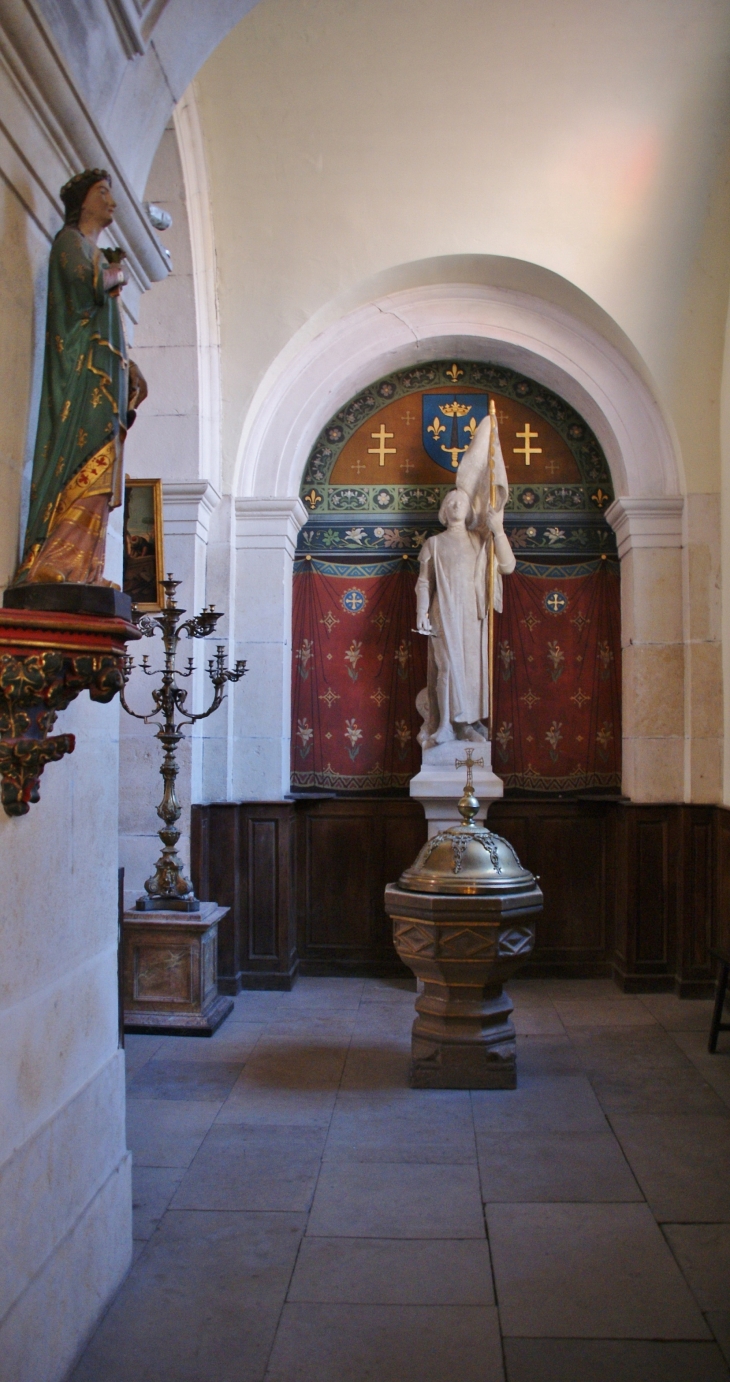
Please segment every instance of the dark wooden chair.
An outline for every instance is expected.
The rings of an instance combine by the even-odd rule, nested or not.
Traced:
[[[723,1009],[728,985],[728,977],[730,969],[730,955],[713,949],[709,952],[719,961],[719,968],[714,1008],[709,1037],[708,1049],[711,1054],[716,1052],[718,1034],[722,1031],[730,1031],[730,1022],[722,1022]]]

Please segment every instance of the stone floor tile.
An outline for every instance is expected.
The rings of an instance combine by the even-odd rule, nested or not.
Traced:
[[[213,1101],[219,1102],[227,1097],[241,1073],[242,1066],[240,1062],[224,1061],[191,1061],[187,1059],[171,1059],[159,1053],[138,1072],[128,1087],[127,1096],[130,1101],[156,1100]]]
[[[266,1376],[266,1382],[455,1382],[502,1382],[504,1377],[496,1309],[485,1307],[335,1305],[286,1304]]]
[[[689,1031],[698,1031],[708,1035],[713,1008],[713,999],[682,999],[671,993],[641,994],[639,1000],[655,1018],[665,1030],[678,1032]]]
[[[555,1000],[555,1011],[566,1029],[577,1027],[616,1027],[651,1026],[656,1025],[656,1019],[638,998],[624,996],[620,1002],[613,998],[596,1000],[585,999]]]
[[[274,990],[270,991],[246,990],[235,996],[233,1009],[224,1024],[229,1027],[239,1022],[255,1023],[270,1020],[286,1011],[290,996],[287,992]]]
[[[700,1307],[704,1312],[717,1311],[730,1313],[730,1223],[694,1224],[673,1224],[665,1223],[663,1227],[664,1234]]]
[[[513,1091],[472,1091],[471,1095],[475,1126],[478,1134],[557,1131],[574,1132],[606,1132],[608,1124],[585,1074],[549,1076],[518,1074],[518,1087]]]
[[[272,1019],[265,1028],[266,1039],[272,1042],[279,1040],[295,1040],[307,1045],[329,1047],[348,1046],[358,1014],[358,1009],[347,1009],[334,1013],[325,1010],[304,1008],[293,1010],[289,1008],[285,1013]]]
[[[603,1000],[624,1001],[627,997],[611,978],[582,979],[577,981],[573,979],[548,978],[536,980],[522,980],[525,987],[533,983],[538,988],[542,998],[551,1001],[570,1001],[578,997],[585,1001]]]
[[[194,1102],[170,1101],[132,1100],[127,1102],[127,1144],[133,1155],[133,1164],[139,1166],[187,1168],[215,1119],[221,1105],[211,1102],[198,1101]]]
[[[325,1090],[270,1089],[263,1087],[260,1082],[240,1079],[221,1109],[217,1119],[218,1124],[306,1126],[327,1128],[335,1105],[336,1089]]]
[[[546,990],[544,980],[524,979],[518,976],[510,981],[505,987],[516,1008],[527,1006],[544,1006],[551,1007],[553,1003],[552,996]]]
[[[523,1077],[530,1076],[584,1075],[582,1064],[571,1039],[561,1024],[561,1034],[548,1035],[528,1033],[520,1040],[517,1049],[517,1066],[518,1084]]]
[[[645,1204],[608,1204],[494,1204],[487,1207],[487,1223],[503,1334],[507,1336],[538,1338],[626,1338],[703,1340],[711,1336],[667,1245]]]
[[[471,1109],[468,1091],[414,1091],[406,1087],[389,1094],[368,1092],[364,1093],[341,1091],[337,1098],[324,1154],[325,1160],[373,1162],[472,1163],[477,1160]]]
[[[706,1318],[726,1362],[730,1368],[730,1311],[713,1311],[707,1313]]]
[[[354,1037],[347,1055],[340,1088],[349,1091],[382,1091],[387,1094],[392,1091],[406,1090],[410,1087],[408,1078],[411,1059],[410,1034],[405,1041],[365,1045],[356,1045]]]
[[[287,1214],[205,1214],[168,1211],[162,1225],[149,1243],[100,1326],[73,1375],[72,1382],[214,1382],[261,1382],[302,1232],[303,1216]]]
[[[484,1227],[477,1165],[449,1165],[324,1162],[318,1182],[307,1230],[308,1234],[321,1237],[434,1238],[484,1238]]]
[[[156,1062],[167,1059],[190,1062],[203,1062],[243,1064],[250,1056],[260,1038],[268,1029],[265,1023],[242,1022],[233,1024],[224,1023],[209,1039],[189,1036],[166,1037],[152,1058]]]
[[[721,1032],[718,1040],[718,1050],[710,1055],[707,1048],[708,1042],[707,1032],[672,1032],[673,1040],[689,1059],[704,1079],[714,1090],[726,1107],[730,1107],[730,1038]],[[725,1049],[720,1045],[724,1037],[726,1044]]]
[[[656,1219],[663,1221],[707,1222],[730,1221],[730,1119],[725,1117],[670,1115],[623,1116],[611,1115],[611,1124]]]
[[[507,1138],[480,1135],[477,1140],[482,1195],[485,1202],[579,1202],[641,1201],[643,1197],[613,1134],[606,1132],[513,1133]]]
[[[398,1240],[307,1237],[303,1240],[287,1299],[292,1302],[399,1305],[494,1305],[489,1249],[485,1240]]]
[[[288,1005],[291,1009],[302,1008],[323,1008],[329,1011],[337,1009],[358,1008],[362,997],[366,980],[357,977],[317,976],[302,976],[297,981],[288,997]]]
[[[719,1350],[714,1343],[551,1339],[507,1339],[504,1346],[508,1382],[727,1382],[729,1374]]]
[[[369,980],[364,986],[361,1000],[361,1004],[380,1003],[389,1003],[393,1002],[414,1005],[417,990],[415,979],[407,977],[385,977],[387,978]]]
[[[127,1083],[131,1082],[136,1074],[164,1044],[166,1038],[142,1034],[126,1034],[125,1039],[124,1051]]]
[[[254,1127],[218,1124],[211,1129],[183,1179],[173,1201],[172,1209],[189,1210],[273,1211],[303,1212],[309,1208],[319,1170],[325,1134],[323,1130],[294,1126]]]
[[[572,1029],[572,1042],[605,1112],[627,1114],[677,1113],[712,1114],[725,1112],[722,1102],[679,1048],[675,1040],[658,1026],[644,1028],[610,1029]]]
[[[281,1090],[302,1091],[336,1089],[340,1081],[347,1053],[347,1042],[341,1041],[325,1044],[310,1042],[294,1035],[286,1038],[270,1037],[267,1032],[259,1041],[240,1080],[267,1090]]]
[[[147,1240],[157,1228],[182,1178],[184,1172],[182,1168],[150,1167],[133,1164],[132,1168],[133,1234],[134,1239]]]
[[[517,1036],[557,1036],[564,1035],[564,1028],[558,1013],[552,1005],[516,1006],[512,1015],[513,1022]]]

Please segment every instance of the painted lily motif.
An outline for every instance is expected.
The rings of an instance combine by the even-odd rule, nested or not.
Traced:
[[[344,656],[346,663],[349,663],[348,669],[348,674],[352,680],[356,681],[358,678],[358,663],[362,656],[362,641],[353,640],[349,648],[345,651]]]
[[[354,761],[358,754],[362,738],[362,731],[358,726],[354,717],[345,721],[345,737],[349,742],[350,746],[348,752],[350,758]]]
[[[300,747],[299,751],[302,758],[307,758],[312,745],[314,732],[313,727],[309,725],[307,718],[298,719],[297,726],[297,737],[300,742]]]

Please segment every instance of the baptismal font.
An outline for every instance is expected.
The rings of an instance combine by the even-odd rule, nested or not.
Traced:
[[[423,751],[422,771],[411,781],[411,795],[423,802],[430,837],[413,865],[385,890],[385,910],[393,920],[395,950],[424,986],[416,1000],[417,1015],[412,1030],[411,1085],[426,1088],[515,1088],[516,1050],[511,1002],[502,985],[529,956],[534,946],[534,918],[542,909],[543,896],[533,875],[521,865],[512,846],[476,820],[487,813],[475,794],[474,772],[481,770],[480,793],[487,806],[503,794],[502,783],[491,770],[491,729],[493,722],[493,616],[501,607],[501,581],[516,565],[502,522],[508,487],[493,401],[458,469],[455,487],[443,499],[439,517],[446,530],[423,543],[417,587],[417,631],[429,638],[428,683],[416,700],[424,722],[419,738]],[[457,804],[459,770],[467,769],[466,786]]]

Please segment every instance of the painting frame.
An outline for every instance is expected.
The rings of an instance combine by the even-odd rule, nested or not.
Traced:
[[[134,605],[143,613],[157,612],[163,608],[164,598],[162,583],[165,577],[162,480],[158,479],[133,479],[127,476],[125,482],[123,537],[123,571],[122,588],[132,599]],[[137,554],[131,550],[135,541],[143,549]]]

